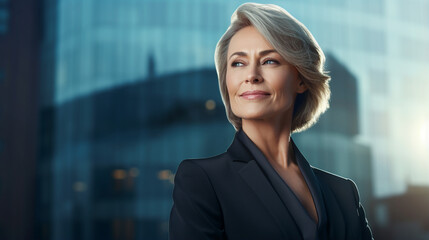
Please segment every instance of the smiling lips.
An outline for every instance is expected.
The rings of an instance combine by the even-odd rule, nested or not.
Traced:
[[[248,100],[252,100],[264,98],[270,95],[268,92],[257,90],[253,90],[255,91],[247,91],[241,94],[240,97],[241,97]]]

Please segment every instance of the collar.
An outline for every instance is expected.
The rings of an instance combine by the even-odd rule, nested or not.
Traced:
[[[283,194],[283,201],[286,205],[291,202],[291,198],[295,197],[296,201],[300,202],[280,176],[268,161],[260,149],[253,142],[241,128],[236,134],[233,142],[229,148],[228,151],[232,157],[233,161],[238,162],[248,163],[255,160],[259,166],[266,173],[264,174],[270,173],[271,180],[276,182],[278,187],[279,186],[284,183],[292,194]],[[314,201],[318,216],[317,230],[324,231],[327,220],[326,212],[321,190],[319,183],[310,165],[297,147],[292,138],[291,137],[291,142],[297,163],[311,192]],[[315,222],[308,216],[307,220],[302,220],[301,222],[308,221],[309,217],[313,223]],[[284,197],[285,195],[289,195],[289,200]],[[300,214],[291,214],[296,216]]]

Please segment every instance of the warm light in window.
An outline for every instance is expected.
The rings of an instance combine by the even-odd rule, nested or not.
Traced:
[[[131,168],[129,171],[129,175],[132,177],[137,177],[139,174],[139,169],[134,167],[135,168]]]
[[[159,171],[158,174],[158,178],[161,180],[169,180],[171,175],[172,174],[170,170],[161,170],[163,171]]]
[[[208,100],[206,101],[205,106],[207,110],[214,110],[216,106],[216,105],[215,101],[214,101],[210,99],[211,100]]]
[[[170,183],[173,184],[174,184],[174,182],[175,174],[171,174],[169,178]]]
[[[76,181],[73,185],[73,190],[77,192],[81,192],[85,191],[87,187],[86,183],[79,181],[77,183]]]
[[[121,180],[126,178],[127,172],[125,170],[121,169],[117,169],[113,171],[113,175],[112,173],[114,179]]]

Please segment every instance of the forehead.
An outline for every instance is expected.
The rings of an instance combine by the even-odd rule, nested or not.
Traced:
[[[231,38],[228,49],[228,55],[234,52],[238,51],[249,52],[254,51],[258,51],[258,52],[262,50],[273,49],[273,47],[256,28],[252,26],[248,26],[240,30]]]

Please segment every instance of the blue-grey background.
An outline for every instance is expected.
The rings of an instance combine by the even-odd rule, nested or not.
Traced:
[[[180,161],[186,158],[210,156],[225,151],[232,141],[234,130],[227,120],[219,92],[214,63],[215,45],[228,26],[232,12],[245,1],[231,0],[0,0],[0,239],[41,239],[58,240],[85,239],[133,239],[166,240],[168,235],[168,223],[174,175]],[[281,5],[309,28],[327,55],[327,69],[332,75],[331,85],[332,91],[331,108],[312,129],[292,135],[299,147],[312,165],[352,179],[356,182],[376,239],[429,239],[429,94],[429,0],[286,0],[282,1],[257,1]]]

